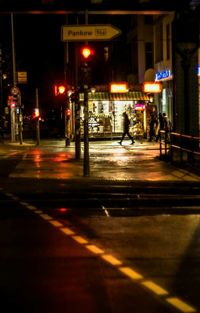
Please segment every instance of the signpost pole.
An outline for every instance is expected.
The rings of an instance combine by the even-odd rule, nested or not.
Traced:
[[[36,135],[37,145],[41,144],[40,143],[40,128],[39,117],[40,116],[36,117]],[[38,88],[36,88],[36,109],[40,110],[39,109],[39,101]]]
[[[88,124],[88,85],[86,84],[84,84],[84,167],[83,165],[84,170],[83,172],[84,176],[89,176],[90,174],[89,157],[89,141]],[[87,78],[87,74],[86,72],[86,76]]]
[[[23,142],[23,134],[22,136],[23,132],[23,128],[22,127],[23,123],[22,112],[21,97],[21,93],[19,93],[19,141],[21,145]]]
[[[16,85],[16,71],[15,54],[15,50],[14,33],[14,26],[13,13],[11,13],[11,24],[12,42],[12,56],[13,74],[13,86],[15,89]],[[10,115],[11,131],[11,142],[15,142],[16,140],[16,121],[16,112],[15,108],[11,107],[10,111]]]

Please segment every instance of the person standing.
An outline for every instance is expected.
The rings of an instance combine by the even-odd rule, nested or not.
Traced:
[[[161,140],[161,132],[159,131],[164,130],[164,118],[162,114],[163,113],[159,113],[158,120],[158,130],[156,138],[156,142],[159,140]]]
[[[122,143],[126,135],[130,138],[132,142],[131,144],[134,144],[135,143],[134,138],[130,135],[129,130],[130,125],[130,121],[126,112],[124,112],[123,115],[123,132],[121,140],[121,141],[119,142],[121,146],[122,144]]]
[[[149,124],[149,140],[147,141],[151,142],[156,136],[156,133],[155,133],[158,122],[157,118],[155,114],[155,113],[152,112],[150,115]]]
[[[166,114],[167,113],[163,113],[164,128],[165,132],[165,137],[166,141],[170,141],[170,133],[172,130],[172,124],[170,120]]]

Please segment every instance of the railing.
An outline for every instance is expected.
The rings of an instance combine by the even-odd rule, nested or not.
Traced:
[[[160,139],[160,158],[164,158],[170,160],[172,163],[177,162],[175,163],[180,163],[182,165],[187,163],[193,166],[199,166],[200,164],[200,137],[191,136],[173,132],[169,133],[164,132],[162,129]]]
[[[161,130],[160,133],[160,158],[164,158],[163,157],[165,158],[169,156],[169,147],[170,149],[169,141],[167,139],[167,132],[163,130]]]

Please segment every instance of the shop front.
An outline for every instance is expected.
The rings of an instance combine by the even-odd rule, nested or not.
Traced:
[[[128,114],[130,119],[130,132],[136,137],[144,137],[147,131],[146,112],[149,101],[149,97],[145,93],[134,91],[130,92],[124,93],[94,92],[96,93],[89,92],[88,97],[88,101],[89,121],[88,119],[89,131],[90,137],[115,137],[119,136],[123,132],[122,115],[125,110]],[[80,97],[81,103],[81,120],[83,125],[84,116],[83,96],[81,93]]]

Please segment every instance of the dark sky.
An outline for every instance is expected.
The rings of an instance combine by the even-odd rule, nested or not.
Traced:
[[[66,24],[67,17],[65,15],[45,14],[14,14],[14,21],[15,46],[16,58],[16,71],[27,71],[28,77],[28,84],[19,86],[25,95],[25,101],[32,104],[35,87],[39,88],[40,97],[43,104],[47,105],[54,100],[53,91],[53,86],[55,82],[64,80],[64,44],[61,40],[61,26]],[[10,15],[0,15],[0,41],[2,45],[3,54],[6,55],[6,62],[10,69],[12,75],[12,51],[11,44],[12,40],[11,33],[11,19]],[[124,29],[129,26],[126,16],[125,19],[118,16],[96,16],[90,17],[89,15],[89,24],[111,24],[119,27],[120,29]],[[68,16],[68,24],[84,24],[85,20],[84,16],[70,15],[72,16]],[[119,44],[120,47],[121,36],[115,39]],[[120,53],[120,57],[122,62],[123,60],[122,53]],[[122,46],[122,52],[127,50]],[[101,45],[106,45],[109,43],[105,42]],[[97,43],[98,48],[102,43]],[[119,52],[118,48],[114,50]]]
[[[64,69],[63,65],[64,61],[64,45],[61,41],[61,27],[64,23],[64,15],[24,15],[16,14],[14,17],[15,52],[16,58],[16,71],[27,71],[28,77],[28,85],[20,85],[22,91],[26,92],[34,93],[34,88],[39,87],[42,98],[45,94],[45,98],[52,97],[53,87],[52,88],[54,81],[64,78]],[[0,16],[0,41],[2,46],[3,56],[6,63],[3,67],[7,68],[12,76],[12,46],[11,23],[11,19],[9,15],[4,16]]]
[[[64,22],[64,16],[60,15],[31,15],[19,16],[17,15],[15,19],[15,27],[16,49],[16,57],[19,70],[27,69],[30,81],[35,83],[39,87],[44,84],[44,81],[52,82],[60,77],[61,79],[64,72],[63,66],[64,56],[64,45],[61,41],[61,26]]]

